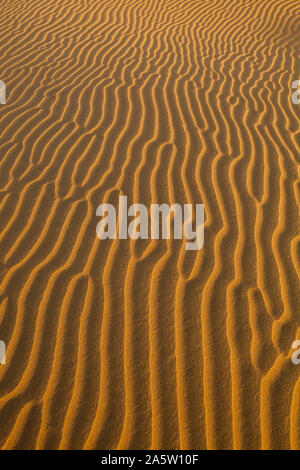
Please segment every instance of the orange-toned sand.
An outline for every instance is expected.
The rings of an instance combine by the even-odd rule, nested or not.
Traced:
[[[291,362],[291,343],[300,337],[300,235],[299,106],[291,103],[292,82],[300,77],[300,1],[290,0],[0,0],[0,78],[7,84],[7,104],[0,106],[0,192],[1,232],[0,339],[7,343],[7,364],[0,366],[0,445],[2,449],[248,449],[300,448],[300,367]],[[205,247],[199,251],[187,251],[181,240],[99,240],[96,236],[96,207],[104,201],[116,203],[120,193],[127,195],[129,203],[205,203]]]

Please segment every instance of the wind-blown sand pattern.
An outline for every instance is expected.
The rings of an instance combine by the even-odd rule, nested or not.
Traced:
[[[7,104],[0,107],[0,190],[1,233],[0,339],[7,343],[7,364],[0,367],[0,447],[4,449],[300,449],[300,367],[291,362],[291,343],[300,337],[300,227],[299,106],[291,103],[292,82],[300,77],[300,4],[298,0],[0,0],[0,77],[7,85]],[[128,195],[128,203],[205,203],[205,243],[202,251],[186,251],[182,240],[99,240],[96,236],[96,207],[103,202],[117,203],[120,194]]]

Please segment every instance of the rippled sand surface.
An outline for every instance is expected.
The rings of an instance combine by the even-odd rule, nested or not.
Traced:
[[[0,337],[7,345],[6,365],[0,365],[0,446],[4,449],[300,449],[300,367],[291,362],[291,343],[300,337],[300,169],[300,105],[292,104],[292,82],[300,78],[300,2],[296,0],[30,0],[0,0],[0,77],[7,85],[7,103],[0,105]],[[128,203],[205,203],[205,242],[202,251],[186,251],[184,240],[99,240],[96,236],[96,207],[105,201],[116,205],[120,194],[128,195]]]

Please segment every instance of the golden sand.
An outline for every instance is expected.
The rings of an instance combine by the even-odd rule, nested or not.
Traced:
[[[2,0],[0,14],[0,78],[7,84],[7,103],[0,105],[0,195],[1,231],[0,339],[7,343],[6,365],[0,365],[0,447],[4,449],[300,449],[300,367],[291,362],[291,343],[300,337],[300,222],[299,120],[300,106],[291,103],[292,82],[300,77],[300,1],[294,0]],[[96,236],[96,207],[104,201],[116,203],[120,194],[127,194],[129,203],[205,203],[205,247],[198,251],[186,251],[182,240],[99,240]]]

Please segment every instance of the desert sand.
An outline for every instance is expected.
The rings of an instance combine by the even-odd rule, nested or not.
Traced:
[[[7,104],[0,104],[0,269],[0,337],[7,345],[6,364],[0,365],[0,447],[4,449],[300,449],[300,367],[291,362],[291,343],[300,337],[300,174],[299,105],[291,103],[292,82],[300,78],[300,2],[296,0],[0,0],[0,78],[7,85]],[[96,236],[96,207],[103,202],[117,203],[120,194],[127,194],[129,203],[205,204],[205,244],[200,251],[185,251],[184,240],[99,240]]]

